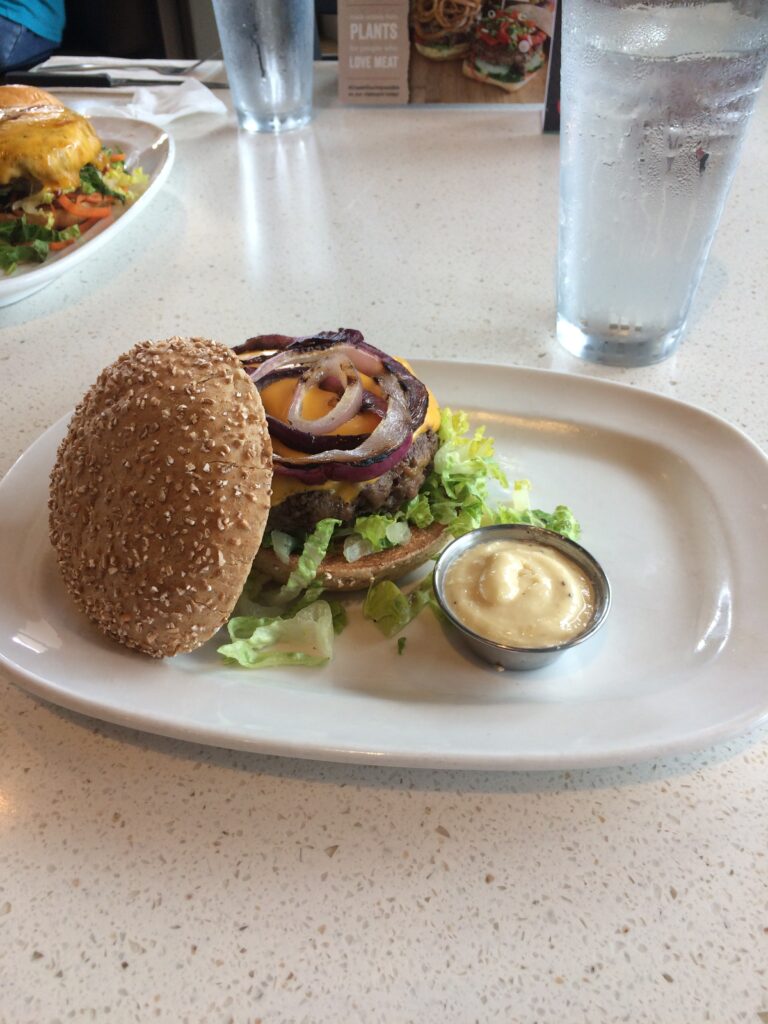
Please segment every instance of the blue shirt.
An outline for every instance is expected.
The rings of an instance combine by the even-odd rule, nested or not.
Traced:
[[[64,0],[0,0],[0,15],[28,29],[38,35],[57,44],[61,42],[65,19]]]

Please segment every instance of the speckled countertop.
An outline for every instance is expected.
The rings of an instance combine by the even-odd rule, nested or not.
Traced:
[[[0,672],[0,1023],[37,1024],[69,1021],[278,1022],[444,1022],[689,1024],[768,1021],[768,740],[765,728],[698,754],[637,766],[587,771],[495,774],[347,766],[230,752],[139,733],[79,716],[28,696]],[[310,130],[280,139],[238,137],[230,117],[189,117],[173,126],[179,155],[167,187],[113,246],[31,298],[0,310],[0,469],[3,473],[41,431],[68,410],[104,365],[139,339],[198,333],[232,343],[260,330],[299,331],[342,324],[360,327],[380,345],[395,337],[403,354],[513,363],[619,380],[691,401],[730,419],[768,448],[768,342],[766,338],[768,107],[762,100],[701,287],[688,335],[676,357],[656,368],[622,371],[589,367],[558,350],[553,339],[557,139],[525,134],[524,124],[498,111],[341,109],[333,100],[333,69],[320,68],[317,116]]]

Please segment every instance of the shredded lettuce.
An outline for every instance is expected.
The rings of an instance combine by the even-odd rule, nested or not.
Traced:
[[[319,565],[325,555],[338,520],[328,519],[321,521],[307,540],[286,583],[275,592],[271,590],[264,574],[252,570],[234,614],[227,625],[230,641],[217,649],[227,663],[252,668],[274,667],[284,665],[318,666],[326,663],[332,654],[334,634],[341,633],[347,622],[346,611],[339,602],[322,600],[322,581],[316,578]],[[285,543],[273,530],[271,537],[273,548],[285,548]]]
[[[454,413],[447,408],[442,410],[439,434],[440,446],[435,456],[433,469],[428,477],[422,490],[427,496],[434,520],[447,526],[453,536],[457,537],[481,525],[490,512],[488,497],[490,483],[494,480],[508,488],[507,478],[495,460],[493,440],[485,435],[484,427],[479,427],[470,435],[468,415],[462,411]]]
[[[300,593],[308,588],[316,578],[319,566],[327,552],[335,527],[340,525],[340,520],[329,518],[320,521],[312,533],[307,537],[302,550],[298,557],[296,566],[276,597],[276,604],[284,605],[295,599]]]
[[[148,182],[148,177],[142,168],[138,167],[130,171],[126,171],[123,160],[114,160],[108,165],[106,170],[100,170],[92,164],[85,165],[80,172],[80,191],[86,194],[90,194],[95,192],[114,197],[121,202],[131,199],[135,199],[139,193]],[[111,155],[111,151],[106,151]]]
[[[482,525],[501,524],[524,524],[552,530],[572,540],[578,540],[580,533],[580,527],[572,511],[567,506],[559,505],[551,513],[531,508],[530,499],[531,485],[529,480],[517,480],[514,484],[513,496],[511,502],[493,507]]]
[[[125,169],[123,162],[114,162],[107,171],[102,174],[102,181],[110,188],[124,195],[127,199],[135,200],[148,184],[149,178],[141,167],[136,167],[129,171]]]
[[[43,262],[48,255],[51,242],[66,240],[79,237],[80,233],[79,227],[75,225],[58,231],[42,225],[28,223],[26,217],[23,216],[12,221],[0,223],[0,268],[8,274],[13,273],[20,262]]]
[[[369,554],[407,543],[411,536],[411,531],[404,514],[376,514],[356,518],[352,533],[344,539],[343,552],[347,561],[353,562]]]
[[[500,506],[493,512],[491,523],[498,524],[524,524],[544,528],[560,534],[572,540],[578,540],[580,533],[580,527],[572,512],[567,506],[559,505],[550,514],[541,510],[531,509],[519,512],[511,506]]]
[[[426,528],[434,523],[434,517],[431,510],[429,500],[425,493],[419,492],[408,504],[405,509],[404,514],[405,521],[413,525],[418,528]]]
[[[227,662],[249,668],[259,668],[289,665],[314,667],[325,665],[332,655],[334,631],[333,611],[326,601],[317,600],[307,607],[302,608],[289,618],[274,618],[245,616],[232,618],[228,624],[230,642],[217,649]]]
[[[125,202],[126,198],[126,194],[125,190],[111,187],[106,180],[109,175],[109,171],[103,176],[93,164],[86,164],[80,171],[80,191],[86,194],[100,193],[115,198],[121,202]]]
[[[383,580],[371,586],[366,595],[363,606],[363,616],[374,622],[383,634],[388,637],[394,636],[413,620],[424,607],[435,602],[431,574],[409,593],[404,592],[392,580]]]
[[[439,432],[439,447],[435,456],[433,467],[419,493],[401,510],[356,518],[352,531],[344,540],[344,554],[348,561],[404,543],[410,538],[410,526],[425,528],[436,522],[445,525],[454,537],[491,521],[492,513],[488,498],[490,482],[495,480],[507,489],[509,483],[495,459],[493,439],[486,437],[482,426],[470,434],[468,416],[462,412],[454,413],[448,408],[442,410]]]

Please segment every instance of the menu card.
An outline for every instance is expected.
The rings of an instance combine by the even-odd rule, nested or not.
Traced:
[[[354,104],[448,103],[453,104],[502,104],[545,110],[555,27],[556,0],[536,0],[524,3],[504,0],[338,0],[339,92],[341,101]]]

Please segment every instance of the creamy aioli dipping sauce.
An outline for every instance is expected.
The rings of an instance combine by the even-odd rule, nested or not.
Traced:
[[[595,607],[595,596],[589,579],[577,564],[560,551],[541,544],[511,540],[497,540],[475,545],[459,556],[446,572],[443,587],[446,602],[455,617],[475,633],[501,644],[529,648],[554,646],[572,639],[588,626]]]

